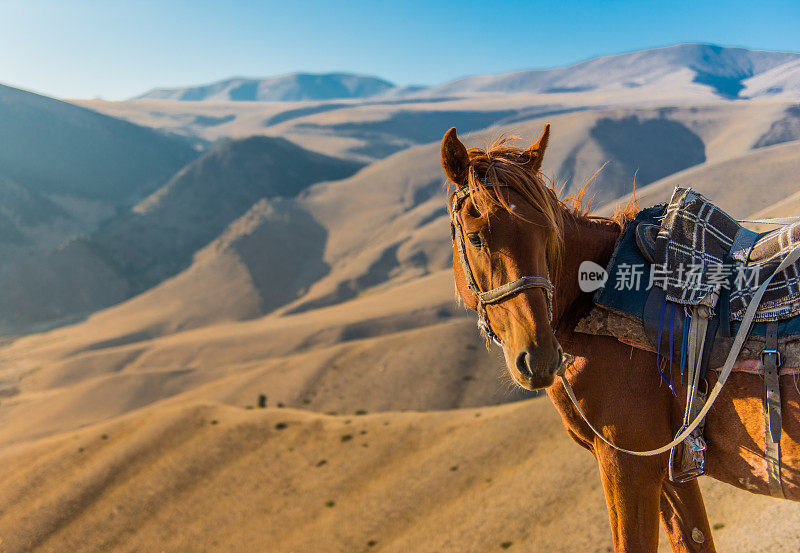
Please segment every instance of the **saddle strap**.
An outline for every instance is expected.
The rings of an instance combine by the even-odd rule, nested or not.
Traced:
[[[737,219],[737,222],[744,223],[766,224],[779,225],[787,225],[795,223],[800,221],[800,216],[791,216],[787,217],[772,218],[750,219]]]
[[[709,305],[700,304],[692,308],[689,329],[689,344],[687,350],[688,364],[686,405],[682,425],[678,431],[678,435],[689,425],[704,403],[706,396],[699,391],[700,379],[704,372],[704,353],[708,335],[709,319],[713,314]],[[706,443],[703,438],[703,420],[691,435],[683,442],[679,473],[675,469],[675,462],[676,446],[670,450],[669,469],[669,479],[674,482],[686,482],[698,477],[704,473]],[[715,292],[715,298],[708,298],[713,307],[717,301]]]
[[[794,248],[767,279],[759,286],[746,310],[730,351],[722,368],[717,381],[700,413],[696,416],[692,423],[681,432],[669,443],[659,448],[645,451],[635,451],[622,448],[612,443],[599,432],[590,422],[580,405],[566,376],[567,362],[563,362],[557,373],[569,397],[577,411],[592,431],[605,443],[613,448],[625,453],[638,456],[652,456],[665,453],[688,437],[701,423],[716,400],[731,373],[743,345],[751,330],[756,313],[765,292],[772,279],[800,259],[800,243]]]
[[[781,361],[780,354],[778,350],[778,322],[768,322],[766,328],[766,341],[765,348],[762,353],[762,365],[764,369],[765,381],[764,409],[765,413],[765,453],[770,494],[774,497],[784,498],[782,487],[780,468],[780,441],[782,430],[782,418],[779,373]]]

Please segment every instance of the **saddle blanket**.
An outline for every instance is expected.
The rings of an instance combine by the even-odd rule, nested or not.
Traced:
[[[635,348],[656,353],[656,347],[645,333],[644,326],[640,320],[596,306],[576,325],[575,331],[584,334],[609,336]],[[760,357],[765,341],[762,336],[751,336],[744,344],[733,370],[735,372],[745,372],[755,374],[764,374],[760,364]],[[800,336],[779,337],[779,349],[782,355],[783,365],[780,371],[781,375],[789,374],[796,375],[800,374]],[[722,338],[718,337],[715,341],[709,361],[709,370],[720,370],[732,345],[732,338]]]
[[[726,285],[730,293],[729,308],[731,320],[741,320],[761,280],[772,274],[782,260],[800,241],[800,222],[759,235],[741,226],[736,220],[698,193],[690,189],[677,187],[666,209],[655,242],[654,264],[663,271],[656,285],[664,289],[667,300],[686,305],[696,305],[705,296]],[[797,265],[792,265],[773,279],[766,291],[756,316],[756,321],[776,321],[800,314],[800,271]]]
[[[766,233],[758,234],[743,227],[725,212],[691,189],[677,187],[670,202],[643,209],[624,228],[608,265],[606,283],[594,294],[594,307],[578,326],[577,331],[592,334],[609,335],[638,348],[661,353],[666,358],[679,359],[690,308],[713,297],[713,319],[718,326],[709,338],[714,343],[709,355],[709,368],[722,366],[746,308],[761,280],[767,278],[800,240],[800,222]],[[779,348],[783,356],[783,374],[800,368],[800,267],[794,265],[775,277],[766,292],[735,370],[756,371],[763,348],[767,322],[778,321]]]

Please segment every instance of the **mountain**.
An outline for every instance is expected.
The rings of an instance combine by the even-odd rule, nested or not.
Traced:
[[[0,271],[0,332],[16,332],[35,322],[55,320],[124,299],[125,284],[76,239],[93,232],[105,221],[125,211],[168,181],[179,169],[199,155],[186,140],[70,104],[0,84],[0,256],[4,259]],[[75,286],[85,286],[85,281],[94,283],[76,295]]]
[[[198,153],[185,140],[71,104],[0,84],[0,223],[0,253],[8,264],[16,262],[16,256],[59,247],[74,236],[93,231],[100,222],[131,206],[161,186],[184,165],[197,157]]]
[[[0,84],[0,178],[14,182],[31,193],[69,195],[84,199],[124,202],[135,201],[162,185],[179,169],[198,155],[187,142],[143,127],[64,102]]]
[[[232,222],[241,216],[262,198],[293,198],[314,182],[346,178],[363,165],[308,151],[282,138],[257,136],[239,140],[227,141],[213,148],[177,173],[171,180],[128,212],[111,220],[91,236],[92,248],[130,282],[136,291],[141,291],[189,266],[195,252],[213,240]]]
[[[528,70],[502,74],[468,77],[428,89],[424,94],[434,96],[471,93],[513,93],[522,92],[555,93],[584,92],[656,86],[675,88],[708,87],[722,98],[736,98],[747,85],[747,80],[788,63],[800,60],[800,54],[742,49],[705,44],[680,44],[673,46],[595,58],[565,67],[541,70]],[[763,83],[756,91],[765,88]]]
[[[379,78],[342,73],[326,74],[293,74],[263,79],[233,78],[202,86],[155,89],[133,99],[196,101],[311,101],[350,98],[438,98],[479,93],[511,93],[561,94],[624,90],[627,95],[650,97],[655,89],[659,97],[697,97],[709,92],[719,98],[729,99],[767,96],[800,97],[800,53],[753,50],[707,44],[688,43],[596,58],[562,67],[466,77],[431,87],[418,86],[401,88]]]
[[[131,208],[119,207],[113,215],[92,230],[38,255],[26,255],[0,268],[0,331],[18,332],[40,322],[63,320],[88,313],[121,301],[158,283],[189,266],[195,253],[215,239],[232,222],[244,214],[261,198],[292,198],[314,182],[348,177],[362,165],[307,151],[281,138],[254,137],[222,142],[185,167],[160,188]],[[325,235],[313,234],[313,219],[300,229],[312,233],[318,243],[324,243]],[[286,240],[285,245],[298,247],[302,231]]]
[[[800,98],[800,59],[793,59],[783,64],[748,79],[745,83],[746,87],[742,94],[745,97],[763,97]]]
[[[321,100],[348,98],[366,98],[391,92],[396,88],[394,84],[379,78],[345,73],[312,74],[302,73],[295,73],[286,75],[262,79],[246,78],[233,78],[195,87],[154,89],[133,99],[154,99],[186,101],[288,101]]]

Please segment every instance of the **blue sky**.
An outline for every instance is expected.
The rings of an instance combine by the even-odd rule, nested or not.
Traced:
[[[560,66],[596,56],[684,42],[706,42],[751,48],[800,52],[800,1],[632,1],[568,0],[492,2],[488,1],[328,2],[293,0],[276,1],[129,0],[0,0],[0,82],[58,97],[124,99],[155,87],[200,84],[233,76],[268,76],[298,71],[346,71],[377,75],[399,84],[436,84],[466,75]]]

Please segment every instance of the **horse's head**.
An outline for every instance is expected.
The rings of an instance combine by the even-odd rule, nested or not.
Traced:
[[[544,183],[540,170],[549,135],[549,124],[540,139],[528,149],[517,148],[508,139],[498,141],[485,150],[474,148],[467,150],[457,137],[455,129],[451,128],[444,137],[441,149],[442,165],[448,178],[456,187],[449,196],[454,244],[454,269],[457,292],[465,304],[479,313],[479,327],[502,346],[508,369],[515,382],[527,389],[540,389],[552,384],[556,372],[563,363],[563,352],[551,328],[553,292],[551,280],[557,278],[562,248],[561,222],[562,212],[556,193]]]

